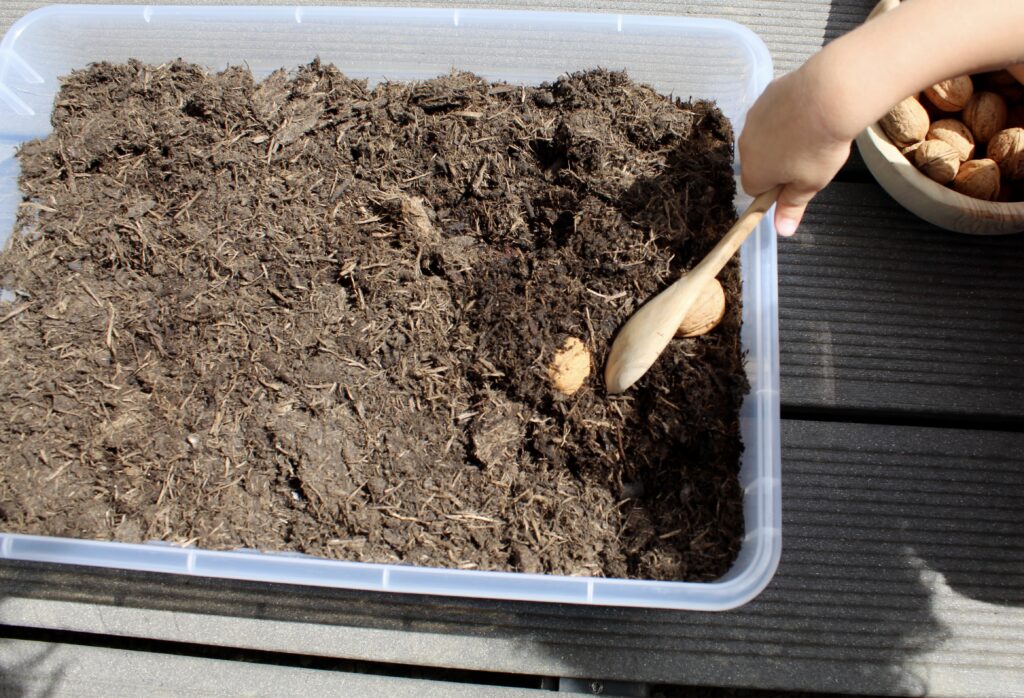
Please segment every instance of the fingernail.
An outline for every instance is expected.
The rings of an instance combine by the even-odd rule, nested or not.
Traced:
[[[789,237],[795,234],[798,224],[797,220],[790,218],[783,218],[775,222],[777,231],[780,236]]]

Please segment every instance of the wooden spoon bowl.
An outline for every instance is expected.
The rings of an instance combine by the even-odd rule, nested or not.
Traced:
[[[757,196],[712,249],[700,262],[671,285],[650,299],[633,314],[620,330],[612,344],[605,367],[605,385],[608,392],[614,394],[623,392],[636,382],[649,369],[679,330],[698,301],[707,297],[706,291],[717,275],[754,229],[775,202],[782,188],[780,185]]]

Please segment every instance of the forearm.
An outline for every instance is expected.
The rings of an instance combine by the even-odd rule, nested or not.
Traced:
[[[849,140],[902,99],[946,78],[1000,68],[1024,62],[1024,0],[905,0],[901,6],[868,22],[856,30],[834,41],[809,61],[804,68],[817,100],[809,106],[820,115],[823,126],[838,140]]]

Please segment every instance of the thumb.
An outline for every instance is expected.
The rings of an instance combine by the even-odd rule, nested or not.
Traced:
[[[775,221],[775,226],[779,235],[785,237],[792,236],[796,231],[801,221],[808,204],[817,191],[791,184],[785,186],[780,193],[776,204]]]

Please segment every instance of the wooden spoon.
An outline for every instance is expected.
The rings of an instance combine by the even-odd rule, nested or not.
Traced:
[[[702,287],[717,275],[750,234],[776,200],[782,186],[766,192],[755,198],[730,229],[704,259],[689,272],[682,275],[677,281],[643,305],[622,327],[612,345],[605,370],[606,391],[613,394],[623,392],[647,372],[674,336],[677,329],[700,294]]]

